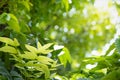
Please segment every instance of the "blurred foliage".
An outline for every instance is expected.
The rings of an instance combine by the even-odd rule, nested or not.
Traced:
[[[117,80],[119,73],[119,57],[120,47],[119,43],[120,43],[119,39],[115,40],[117,39],[119,34],[119,23],[120,7],[119,0],[62,0],[7,0],[1,0],[0,3],[0,47],[0,51],[0,55],[1,61],[6,65],[2,66],[9,74],[8,77],[12,77],[11,70],[13,68],[8,66],[13,65],[15,68],[15,64],[19,64],[15,70],[13,69],[17,75],[22,75],[20,76],[26,80],[34,79],[38,80],[36,76],[38,76],[39,74],[40,80],[50,78],[54,80],[61,80],[59,79],[66,80],[106,80]],[[26,67],[31,66],[38,67],[36,61],[40,62],[43,61],[42,69],[36,69],[42,73],[38,74],[38,72],[30,69],[26,70]],[[24,71],[28,71],[26,73],[31,75],[36,72],[33,77],[28,78],[25,74],[19,73],[21,72],[25,73]],[[56,66],[56,70],[51,71],[51,65],[60,64],[62,65]],[[3,74],[2,70],[0,73],[0,78],[4,80],[6,78]],[[89,70],[85,68],[90,65],[95,67]],[[29,63],[23,67],[22,61]],[[20,55],[15,56],[17,52],[15,50],[19,51]],[[34,55],[39,51],[44,54],[40,54]],[[40,59],[35,59],[35,56],[42,56],[38,58]],[[15,60],[18,57],[23,61]],[[37,49],[41,47],[41,45],[45,45],[39,50]],[[50,51],[45,49],[50,48]],[[51,64],[51,62],[55,63],[56,64]],[[10,58],[15,59],[14,61]],[[45,74],[45,77],[42,76]],[[50,44],[53,43],[54,45]]]

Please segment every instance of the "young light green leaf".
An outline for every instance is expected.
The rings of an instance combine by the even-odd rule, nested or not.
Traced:
[[[67,58],[64,52],[63,51],[61,52],[60,53],[58,56],[59,59],[62,64],[66,67],[67,61],[67,59],[65,58]]]
[[[38,53],[47,54],[53,51],[54,50],[45,50],[44,48],[40,48],[38,51]]]
[[[14,41],[12,39],[5,37],[0,37],[0,41],[10,45],[15,46]]]
[[[64,51],[68,61],[70,64],[72,61],[71,56],[69,50],[65,47],[64,46],[63,51]]]
[[[0,51],[11,53],[12,53],[16,54],[17,52],[17,50],[13,47],[9,46],[5,46],[1,48],[0,47]]]
[[[47,54],[53,51],[54,50],[45,50],[48,48],[53,44],[51,43],[49,43],[43,46],[38,42],[37,46],[38,44],[38,53]]]
[[[32,67],[35,71],[35,69],[39,71],[42,71],[43,71],[41,67],[40,66],[41,62],[40,64],[36,63],[34,62],[36,61],[27,61],[29,62],[25,63],[25,66],[29,68],[27,69],[31,70]],[[43,73],[44,72],[42,72],[42,73]]]
[[[50,61],[51,62],[55,62],[53,60],[47,57],[43,56],[39,56],[38,58],[37,56],[37,60],[42,63],[44,64],[48,64],[51,65]]]
[[[20,45],[16,38],[14,38],[14,42],[12,39],[5,37],[0,37],[0,41],[13,46],[19,46]]]
[[[27,59],[36,59],[37,55],[34,53],[26,51],[25,54],[20,54],[21,57]]]
[[[45,74],[45,79],[48,80],[48,79],[50,76],[50,72],[47,65],[43,64],[40,64],[40,66]]]
[[[37,47],[38,49],[42,47],[43,46],[39,43],[41,42],[37,42]]]
[[[25,46],[29,51],[33,53],[37,53],[37,49],[34,47],[26,44]]]
[[[47,43],[49,44],[45,44],[43,47],[43,49],[47,49],[52,45],[54,44],[52,43]]]
[[[28,69],[31,70],[37,69],[36,70],[43,72],[41,73],[46,75],[45,76],[46,79],[50,77],[50,72],[47,65],[43,64],[34,64],[34,62],[32,61],[30,61],[26,63],[25,66],[32,67]],[[33,68],[35,69],[31,69],[32,68]]]
[[[17,39],[15,38],[14,37],[14,42],[15,46],[19,46],[20,45]]]
[[[25,66],[29,66],[32,67],[34,65],[33,62],[34,61],[27,61],[29,62],[25,63]]]

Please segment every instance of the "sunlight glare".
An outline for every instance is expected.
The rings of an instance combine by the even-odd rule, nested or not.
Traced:
[[[100,10],[106,10],[108,8],[108,4],[109,0],[95,0],[94,4],[95,8],[99,9]]]
[[[86,65],[86,69],[91,69],[97,66],[98,63],[93,63],[95,64],[90,64]]]

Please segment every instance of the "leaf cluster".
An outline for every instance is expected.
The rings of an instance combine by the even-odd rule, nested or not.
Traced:
[[[56,66],[56,61],[55,61],[48,57],[47,56],[48,53],[52,52],[52,50],[48,49],[51,45],[54,45],[51,43],[49,43],[43,46],[38,42],[37,44],[37,48],[34,47],[29,45],[25,44],[25,46],[27,50],[20,50],[19,47],[20,45],[18,41],[16,40],[18,39],[14,39],[14,40],[4,37],[0,37],[0,41],[6,44],[4,46],[0,48],[0,51],[7,53],[10,53],[8,54],[12,55],[12,60],[16,61],[15,62],[15,67],[17,67],[21,73],[21,74],[25,75],[23,76],[29,79],[36,79],[41,78],[42,74],[43,75],[45,76],[43,78],[47,79],[50,78],[50,70],[55,70],[55,68],[57,65]]]

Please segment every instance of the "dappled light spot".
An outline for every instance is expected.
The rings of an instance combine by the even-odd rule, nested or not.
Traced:
[[[93,63],[95,64],[88,64],[86,65],[86,69],[91,69],[97,66],[98,63]]]

